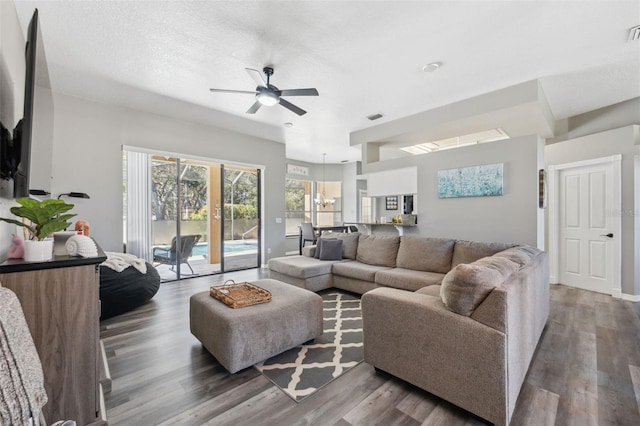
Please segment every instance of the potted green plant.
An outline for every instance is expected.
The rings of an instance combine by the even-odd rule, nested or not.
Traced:
[[[20,206],[13,207],[9,210],[16,216],[27,219],[30,223],[10,218],[0,218],[3,221],[24,227],[29,231],[32,239],[25,242],[25,252],[24,259],[27,261],[45,261],[52,259],[53,249],[53,239],[46,239],[55,232],[61,231],[71,225],[69,219],[77,215],[74,214],[62,214],[74,208],[74,204],[69,204],[62,200],[54,199],[48,199],[43,201],[39,201],[29,198],[20,198],[15,200]]]

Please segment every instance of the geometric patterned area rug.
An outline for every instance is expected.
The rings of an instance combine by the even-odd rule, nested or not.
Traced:
[[[360,300],[357,296],[333,291],[322,294],[323,302],[324,334],[306,344],[301,345],[255,365],[255,368],[282,390],[296,402],[301,401],[363,361],[363,339]]]

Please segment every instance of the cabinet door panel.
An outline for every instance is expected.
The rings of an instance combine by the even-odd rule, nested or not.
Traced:
[[[43,367],[45,386],[49,401],[44,407],[44,414],[48,422],[64,419],[74,419],[79,424],[87,424],[96,420],[97,370],[97,360],[99,336],[98,311],[99,283],[95,265],[80,266],[10,273],[0,275],[1,284],[15,292],[22,305],[24,313]]]

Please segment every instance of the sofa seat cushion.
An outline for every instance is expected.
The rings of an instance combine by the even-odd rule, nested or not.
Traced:
[[[360,235],[358,245],[356,256],[356,260],[362,263],[393,268],[396,266],[396,261],[400,240],[400,236],[374,235]]]
[[[397,267],[420,271],[436,272],[446,274],[451,268],[451,263],[455,241],[451,239],[434,238],[430,238],[410,236],[402,236],[400,242],[396,264]]]
[[[416,293],[421,294],[423,294],[439,298],[440,300],[440,293],[441,285],[437,284],[439,285],[430,285],[422,288],[416,291]]]
[[[371,282],[373,283],[377,272],[392,269],[387,267],[372,265],[355,261],[347,261],[343,262],[335,263],[332,268],[332,272],[334,276],[340,276]]]
[[[441,285],[441,298],[448,309],[461,315],[470,316],[474,311],[495,288],[500,286],[511,274],[518,270],[519,265],[504,257],[491,256],[480,259],[470,264],[460,264],[446,274]]]
[[[388,270],[383,270],[376,273],[375,278],[375,283],[377,284],[409,291],[415,291],[427,286],[432,286],[436,284],[440,284],[445,275],[442,273],[429,272],[400,268],[396,268]]]
[[[325,261],[301,255],[297,255],[295,256],[289,256],[273,258],[268,261],[268,268],[279,273],[297,278],[304,279],[331,273],[332,265],[337,262],[343,262],[341,261]]]
[[[467,264],[488,256],[492,256],[497,253],[516,246],[514,244],[495,242],[479,242],[458,240],[455,244],[453,251],[451,269],[460,264]]]

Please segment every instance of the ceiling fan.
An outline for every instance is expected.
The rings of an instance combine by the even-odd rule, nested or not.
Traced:
[[[264,67],[263,71],[267,78],[265,81],[261,73],[255,69],[245,68],[248,73],[258,85],[254,91],[231,90],[223,89],[210,89],[211,92],[250,94],[255,95],[257,101],[245,112],[248,114],[255,114],[263,105],[268,106],[279,104],[300,116],[306,114],[306,111],[282,98],[281,96],[318,96],[319,94],[315,88],[295,89],[280,90],[275,86],[270,83],[270,78],[274,72],[273,67]]]

